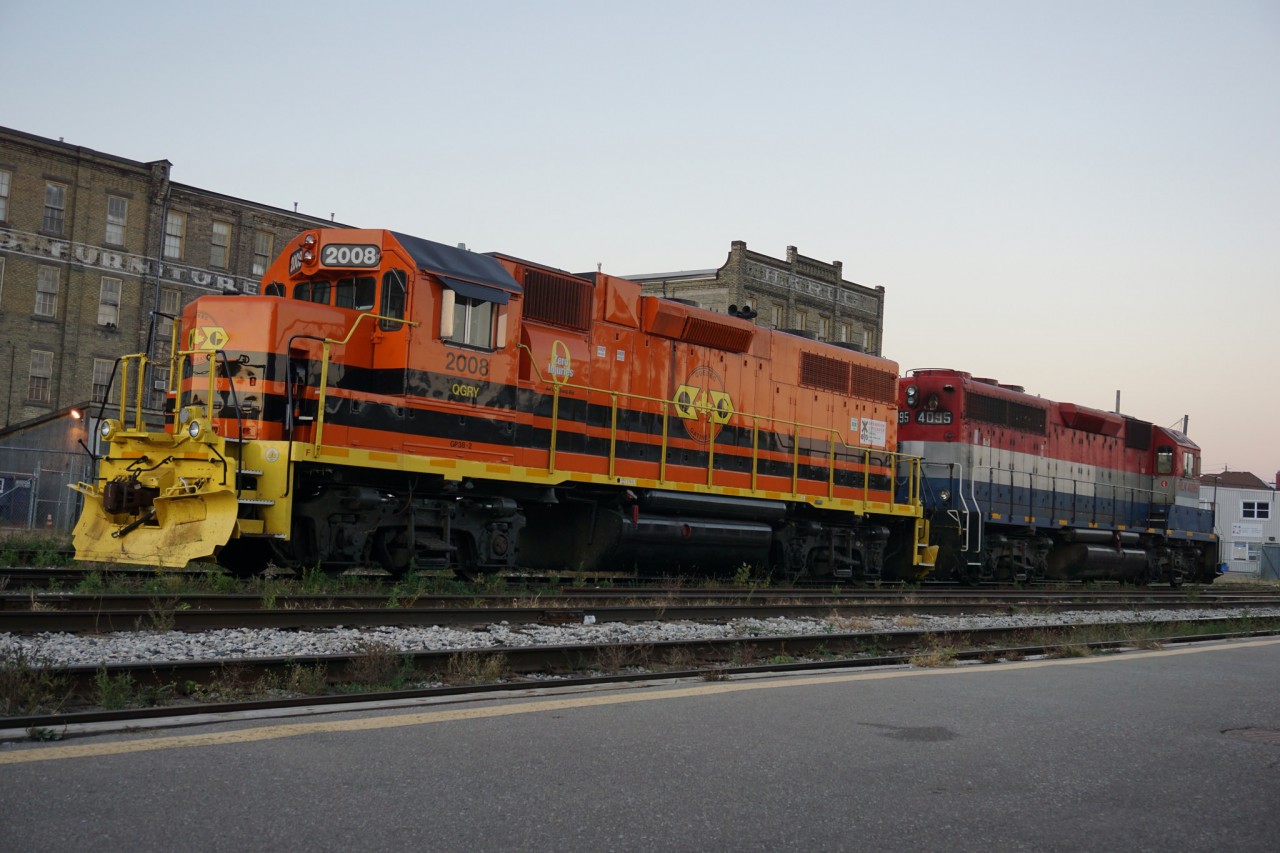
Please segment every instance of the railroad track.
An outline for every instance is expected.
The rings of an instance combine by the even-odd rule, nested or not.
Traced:
[[[141,596],[63,596],[50,600],[6,596],[0,616],[0,632],[23,634],[173,630],[193,632],[238,628],[277,629],[365,628],[399,626],[481,626],[498,623],[537,624],[672,622],[728,622],[741,619],[901,616],[997,615],[1105,608],[1134,611],[1228,609],[1280,605],[1280,598],[1228,596],[1209,600],[1168,599],[1137,597],[1091,599],[1023,596],[1012,600],[911,600],[843,598],[828,595],[819,600],[784,597],[762,601],[714,600],[697,596],[666,601],[618,604],[618,597],[571,596],[541,599],[512,606],[509,597],[459,606],[458,599],[434,599],[428,603],[391,607],[376,597],[354,597],[338,603],[324,596],[274,602],[270,608],[251,596],[198,596],[170,599]]]
[[[643,602],[669,604],[704,602],[775,604],[784,603],[883,603],[888,604],[969,603],[1048,604],[1057,602],[1117,606],[1133,604],[1183,602],[1203,603],[1280,604],[1280,589],[1247,590],[1203,588],[1171,590],[1138,589],[1093,590],[1081,588],[1054,590],[1015,588],[990,589],[926,588],[912,590],[843,588],[799,589],[782,587],[759,589],[728,586],[715,588],[658,587],[627,589],[561,587],[554,591],[451,594],[422,593],[402,596],[396,593],[306,593],[282,591],[251,593],[152,593],[0,592],[0,611],[43,609],[66,610],[99,610],[148,608],[165,601],[173,608],[211,610],[350,608],[375,607],[414,607],[447,608],[607,606],[611,604]]]
[[[161,579],[180,584],[184,578],[196,581],[223,574],[223,570],[214,566],[200,566],[183,570],[159,570],[143,567],[119,566],[108,567],[75,564],[51,566],[0,566],[0,590],[57,588],[76,585],[90,577],[113,581],[144,583]],[[826,582],[804,581],[796,584],[749,585],[743,588],[769,592],[782,590],[820,594],[834,590],[856,590],[865,595],[948,590],[961,594],[989,594],[993,592],[1072,592],[1132,594],[1135,589],[1149,595],[1185,595],[1189,592],[1220,590],[1222,585],[1186,585],[1176,589],[1161,586],[1137,588],[1119,586],[1099,589],[1079,583],[1042,582],[1019,586],[988,584],[967,588],[951,582],[926,581],[917,588],[895,583],[872,587]],[[579,575],[571,573],[536,575],[515,573],[483,577],[476,585],[497,584],[516,590],[555,587],[572,582],[575,590],[587,595],[604,587],[620,592],[661,591],[696,592],[689,583],[702,583],[710,579],[698,579],[673,586],[671,577],[639,577],[619,574]],[[363,583],[375,588],[395,584],[394,580],[380,569],[358,570],[334,577],[346,582]],[[274,579],[285,585],[296,582],[296,576],[290,571]],[[453,579],[432,575],[437,579]]]
[[[401,660],[423,672],[444,673],[464,654],[473,670],[483,669],[485,661],[501,661],[502,683],[427,686],[401,690],[197,704],[111,711],[62,712],[0,718],[0,731],[26,731],[34,737],[59,736],[54,728],[90,723],[334,705],[398,699],[407,700],[553,684],[564,687],[660,679],[721,678],[760,673],[798,673],[806,671],[919,663],[920,650],[949,649],[946,662],[1018,660],[1040,655],[1078,656],[1107,650],[1280,634],[1280,618],[1258,627],[1234,621],[1203,619],[1144,623],[1142,637],[1124,636],[1126,625],[1107,624],[1046,626],[1031,632],[1024,628],[985,628],[938,633],[906,630],[619,644],[593,644],[407,652]],[[361,667],[360,653],[301,657],[142,663],[68,667],[58,670],[71,695],[86,697],[105,679],[126,678],[139,685],[198,685],[233,678],[243,681],[300,667],[321,670],[327,682],[341,682]],[[1118,636],[1107,639],[1077,639],[1082,632],[1110,631]],[[553,683],[544,677],[559,676]]]

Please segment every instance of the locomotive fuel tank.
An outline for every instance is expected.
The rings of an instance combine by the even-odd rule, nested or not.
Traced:
[[[1093,580],[1136,581],[1142,579],[1148,571],[1148,557],[1145,551],[1132,548],[1121,548],[1076,542],[1053,550],[1049,556],[1047,577],[1056,580]]]

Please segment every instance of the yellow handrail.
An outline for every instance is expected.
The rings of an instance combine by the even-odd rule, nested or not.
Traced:
[[[540,382],[551,386],[553,399],[548,471],[555,472],[557,438],[559,431],[559,402],[562,388],[609,396],[611,403],[611,433],[608,466],[609,476],[616,476],[616,428],[620,398],[657,404],[663,413],[658,481],[667,482],[667,452],[669,445],[669,418],[671,401],[639,394],[601,389],[569,382],[547,381],[533,357],[532,349],[522,343],[516,345],[530,354],[530,363]],[[834,499],[837,450],[842,448],[849,451],[862,446],[846,443],[838,430],[784,419],[735,411],[736,416],[750,419],[752,424],[751,489],[758,489],[760,421],[765,421],[780,427],[789,427],[793,438],[791,484],[791,493],[797,497],[804,497],[799,492],[799,478],[801,433],[806,430],[813,436],[824,435],[828,444],[827,461],[828,498]],[[920,457],[885,450],[876,466],[896,471],[901,464],[908,465],[906,505],[918,506]],[[863,472],[863,503],[870,502],[870,470],[872,466],[872,449],[861,447]],[[715,441],[708,442],[707,485],[714,486]],[[721,411],[714,405],[692,403],[686,406],[709,414]]]
[[[320,384],[317,390],[317,408],[314,437],[314,451],[318,456],[322,443],[327,395],[327,380],[331,346],[345,346],[351,339],[361,322],[367,318],[379,321],[395,322],[412,328],[420,325],[415,321],[382,315],[371,312],[362,312],[353,322],[345,337],[341,340],[328,338],[322,339],[322,358]]]

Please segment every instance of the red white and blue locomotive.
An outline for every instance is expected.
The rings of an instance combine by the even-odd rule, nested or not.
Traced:
[[[949,369],[912,370],[899,383],[899,450],[922,459],[922,498],[933,544],[940,546],[933,578],[968,580],[1118,580],[1132,582],[1211,582],[1216,575],[1217,548],[1212,511],[1200,508],[1198,498],[1199,448],[1181,432],[1122,415],[1068,403],[1058,403],[1025,393],[1023,388]]]

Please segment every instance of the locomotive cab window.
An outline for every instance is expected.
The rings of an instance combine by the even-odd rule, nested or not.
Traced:
[[[385,331],[393,331],[403,328],[404,324],[398,321],[404,319],[405,315],[406,295],[406,274],[403,270],[393,269],[384,273],[382,281],[381,300],[379,312],[385,319],[379,320],[379,327]]]
[[[495,303],[474,297],[460,295],[447,287],[443,293],[441,328],[441,339],[459,345],[484,349],[494,349],[494,336],[498,307]]]
[[[330,301],[330,284],[326,281],[310,281],[297,284],[294,288],[294,299],[327,305]]]
[[[1173,473],[1174,457],[1174,452],[1172,447],[1162,446],[1157,449],[1156,458],[1156,473],[1162,475],[1168,475]]]
[[[336,283],[334,304],[338,307],[362,311],[369,311],[373,309],[376,297],[376,279],[371,276],[361,276],[353,278],[343,278]]]

